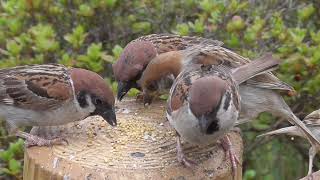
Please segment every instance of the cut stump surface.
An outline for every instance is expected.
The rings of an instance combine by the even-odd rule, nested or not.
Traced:
[[[112,127],[105,122],[101,117],[91,117],[79,122],[60,127],[50,128],[50,130],[58,131],[60,135],[67,138],[69,145],[48,147],[35,147],[29,148],[25,151],[24,178],[26,180],[73,179],[104,179],[117,180],[136,179],[140,180],[147,179],[166,179],[170,180],[199,179],[232,179],[231,167],[229,156],[226,156],[219,141],[213,144],[205,147],[201,147],[193,146],[187,143],[183,143],[183,148],[188,158],[194,160],[197,164],[194,168],[190,169],[183,166],[177,162],[176,153],[176,145],[175,132],[170,126],[165,117],[165,102],[154,102],[150,107],[145,108],[134,100],[125,100],[117,104],[117,111],[118,127]],[[240,134],[235,132],[230,132],[229,136],[236,154],[242,162],[242,154],[243,146]],[[240,164],[237,173],[237,180],[241,179],[241,166]]]

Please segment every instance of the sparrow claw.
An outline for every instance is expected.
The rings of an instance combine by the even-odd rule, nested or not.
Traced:
[[[31,134],[20,131],[16,135],[25,139],[25,143],[26,147],[37,146],[44,146],[61,145],[67,145],[69,144],[67,140],[64,138],[58,138],[50,139],[45,139],[35,135],[31,135]]]
[[[178,162],[190,168],[196,165],[196,163],[194,161],[190,160],[187,158],[186,158],[184,153],[182,149],[181,141],[179,136],[177,136],[177,156]]]
[[[234,177],[236,176],[237,168],[237,164],[241,165],[240,161],[234,152],[232,146],[231,142],[227,134],[222,140],[221,142],[224,149],[229,155],[231,163],[233,176]]]
[[[179,163],[183,164],[185,166],[190,168],[196,165],[196,163],[194,161],[190,160],[187,158],[185,156],[183,152],[179,152],[178,150],[177,158]]]
[[[59,138],[51,139],[52,140],[45,139],[38,137],[32,137],[32,139],[26,139],[26,147],[39,146],[45,146],[62,145],[67,145],[69,144],[67,140],[63,138]]]
[[[143,93],[142,95],[141,93],[137,95],[136,98],[136,102],[140,103],[143,102]]]

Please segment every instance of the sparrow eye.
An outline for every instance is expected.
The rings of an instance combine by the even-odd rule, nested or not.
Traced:
[[[95,99],[95,104],[97,105],[101,105],[102,103],[102,101],[98,98]]]

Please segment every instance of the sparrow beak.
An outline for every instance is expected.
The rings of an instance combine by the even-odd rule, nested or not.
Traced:
[[[90,115],[98,115],[102,116],[102,118],[108,122],[111,126],[116,126],[117,124],[116,116],[114,108],[110,109],[111,108],[106,109],[101,107],[96,107],[96,110]]]
[[[143,103],[145,107],[151,104],[153,99],[153,97],[149,94],[144,92],[143,95]]]
[[[118,81],[117,98],[120,102],[123,98],[131,88],[130,83],[128,82],[124,82]]]
[[[118,81],[117,96],[117,98],[120,102],[123,98],[128,92],[131,88],[135,88],[140,89],[136,83],[137,82],[131,81],[126,82],[122,81]]]
[[[116,116],[114,108],[111,110],[105,111],[101,116],[112,126],[116,126],[117,124]]]

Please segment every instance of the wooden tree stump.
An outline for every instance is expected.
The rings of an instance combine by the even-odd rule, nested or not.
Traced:
[[[117,111],[118,127],[112,127],[105,122],[101,117],[92,117],[79,122],[56,128],[62,135],[68,139],[69,145],[64,146],[42,147],[33,147],[26,149],[25,153],[24,170],[24,180],[75,179],[104,179],[117,180],[136,179],[141,180],[148,179],[164,179],[173,180],[196,179],[216,179],[223,180],[232,179],[231,166],[229,158],[224,152],[219,142],[205,147],[192,146],[187,143],[183,143],[183,147],[187,156],[198,164],[191,169],[183,166],[177,162],[176,155],[176,145],[175,132],[170,126],[165,117],[165,102],[154,102],[149,108],[145,108],[134,100],[126,100],[117,104]],[[240,134],[236,132],[230,132],[229,136],[232,142],[235,151],[241,162],[243,146]],[[242,180],[242,169],[240,164],[236,176],[236,180]]]

